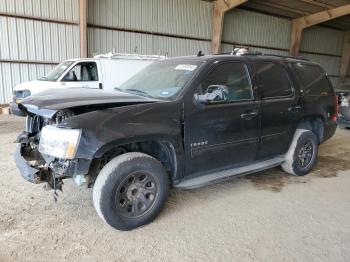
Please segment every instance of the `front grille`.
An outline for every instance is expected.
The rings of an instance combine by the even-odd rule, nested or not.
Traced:
[[[35,134],[40,132],[43,127],[45,122],[43,117],[36,115],[32,116],[27,116],[26,121],[26,132],[30,133],[31,134]]]
[[[56,113],[52,119],[43,117],[38,115],[31,115],[33,116],[28,115],[26,121],[26,132],[33,134],[35,134],[39,133],[44,126],[49,125],[56,124],[60,124],[61,122],[74,116],[73,112],[69,110],[61,110]]]

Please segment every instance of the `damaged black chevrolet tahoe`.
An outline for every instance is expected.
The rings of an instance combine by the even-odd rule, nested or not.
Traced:
[[[86,89],[64,90],[45,93],[25,99],[18,107],[27,115],[26,130],[16,139],[19,144],[15,156],[16,163],[23,177],[33,183],[47,182],[53,189],[61,189],[64,179],[72,178],[79,185],[84,183],[93,188],[93,202],[99,216],[112,227],[122,230],[129,230],[150,222],[157,216],[166,201],[170,186],[183,189],[195,188],[235,176],[247,174],[279,166],[292,175],[301,176],[307,174],[315,164],[319,144],[330,138],[336,131],[337,102],[332,85],[322,68],[317,64],[305,60],[282,57],[249,54],[240,56],[227,55],[183,57],[155,62],[110,93]]]

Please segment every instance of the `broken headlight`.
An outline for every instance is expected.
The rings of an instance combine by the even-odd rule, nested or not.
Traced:
[[[81,129],[72,129],[60,128],[50,125],[44,127],[41,131],[39,147],[39,152],[48,155],[63,159],[70,159],[74,158],[79,142],[81,134]]]

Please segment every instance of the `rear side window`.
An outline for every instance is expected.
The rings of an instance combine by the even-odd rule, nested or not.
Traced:
[[[302,84],[304,89],[304,93],[310,95],[324,95],[333,94],[333,90],[329,80],[327,78],[322,68],[318,66],[301,64],[302,63],[295,63],[297,64],[293,64],[293,68],[295,69],[296,73]]]
[[[270,62],[256,62],[255,64],[257,85],[258,85],[259,91],[262,99],[272,98],[279,97],[284,97],[292,95],[293,91],[286,71],[281,65]]]

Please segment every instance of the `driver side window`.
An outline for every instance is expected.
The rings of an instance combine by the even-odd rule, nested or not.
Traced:
[[[83,62],[75,65],[66,75],[63,80],[64,81],[98,81],[98,79],[97,66],[95,62]]]
[[[226,96],[214,98],[212,102],[232,102],[252,99],[252,90],[246,66],[242,63],[238,62],[221,63],[212,71],[209,74],[202,82],[197,92],[197,95],[207,95],[217,88],[224,90]]]

